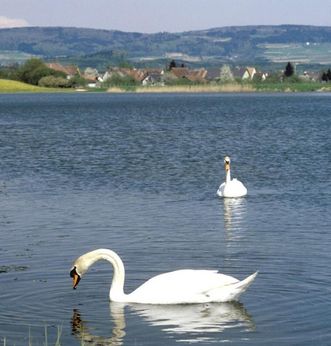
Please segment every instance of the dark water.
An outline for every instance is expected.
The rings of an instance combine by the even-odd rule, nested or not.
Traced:
[[[59,333],[62,345],[168,345],[196,343],[203,345],[225,342],[241,345],[331,345],[331,291],[330,162],[331,94],[223,95],[132,95],[76,94],[72,95],[0,95],[0,345],[53,345]],[[154,274],[181,268],[202,268],[217,269],[241,279],[259,269],[257,279],[237,304],[217,304],[177,306],[157,306],[108,304],[108,294],[112,271],[107,263],[97,263],[84,278],[76,291],[72,291],[69,273],[73,259],[85,252],[100,247],[108,247],[119,253],[127,267],[126,292],[131,291]],[[223,178],[223,156],[231,155],[233,175],[243,181],[248,189],[248,197],[237,200],[221,200],[215,193]]]

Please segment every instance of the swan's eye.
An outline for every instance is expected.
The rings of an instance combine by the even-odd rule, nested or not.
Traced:
[[[73,267],[71,271],[70,272],[70,277],[73,278],[76,273],[76,267]]]

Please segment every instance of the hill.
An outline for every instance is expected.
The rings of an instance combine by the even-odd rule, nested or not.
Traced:
[[[283,25],[279,26],[249,26],[214,28],[206,30],[171,33],[166,32],[151,34],[80,28],[52,27],[35,27],[0,29],[0,63],[11,61],[21,61],[32,55],[47,59],[56,59],[64,61],[76,62],[81,66],[103,66],[109,64],[117,64],[122,61],[127,61],[135,64],[162,65],[172,59],[194,65],[218,65],[225,62],[232,64],[258,64],[262,65],[279,64],[289,61],[300,64],[309,65],[331,65],[331,27],[325,27],[294,25]]]

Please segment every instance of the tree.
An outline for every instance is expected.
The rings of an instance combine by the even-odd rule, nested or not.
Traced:
[[[232,73],[231,69],[229,65],[224,64],[221,68],[220,71],[220,81],[223,82],[227,82],[234,81],[234,77]]]
[[[43,77],[48,76],[65,77],[65,74],[61,72],[56,71],[47,67],[42,60],[41,60],[37,58],[32,58],[28,60],[19,68],[18,73],[18,79],[21,81],[29,84],[38,85],[39,80]]]
[[[327,76],[328,81],[331,81],[331,69],[329,68],[326,74]]]
[[[290,77],[293,76],[294,72],[294,68],[292,64],[289,62],[288,62],[285,69],[284,74],[286,77]]]
[[[321,78],[321,79],[323,82],[327,82],[328,80],[328,76],[326,72],[323,72]]]
[[[169,64],[169,70],[173,69],[171,68],[176,68],[177,66],[176,62],[174,61],[176,60],[172,60]]]
[[[84,87],[86,85],[87,81],[78,73],[77,73],[71,78],[70,78],[68,82],[70,87],[75,88],[80,87]]]

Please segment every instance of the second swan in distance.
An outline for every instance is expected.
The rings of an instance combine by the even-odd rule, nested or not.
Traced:
[[[245,196],[247,194],[247,190],[243,183],[238,180],[235,178],[231,179],[230,164],[231,161],[229,156],[224,157],[224,165],[226,174],[225,181],[219,187],[217,193],[218,196],[223,197],[228,197],[232,198],[241,197]]]

